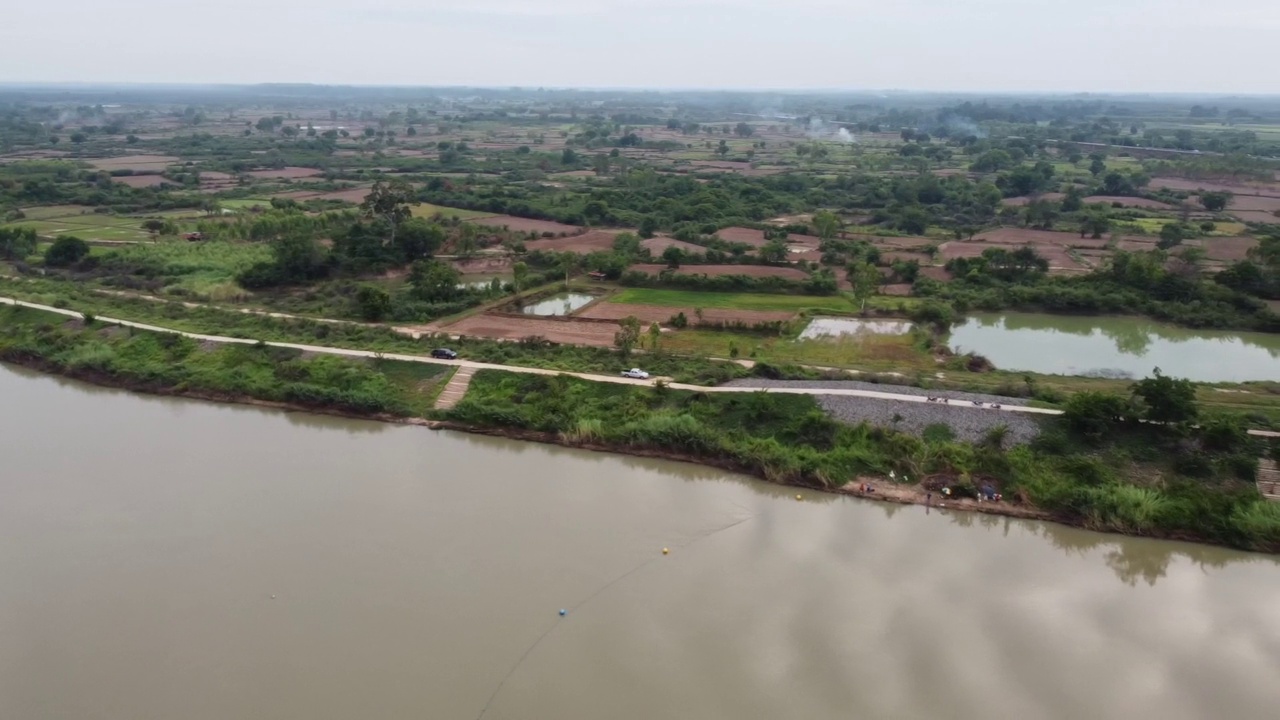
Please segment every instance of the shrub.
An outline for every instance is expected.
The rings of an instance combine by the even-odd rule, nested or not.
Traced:
[[[89,255],[90,247],[85,241],[73,236],[61,236],[46,250],[44,258],[45,264],[51,267],[69,267],[78,263]]]

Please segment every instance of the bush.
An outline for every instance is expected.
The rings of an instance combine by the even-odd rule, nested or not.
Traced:
[[[80,262],[90,254],[90,246],[83,240],[73,236],[61,236],[46,250],[44,258],[45,264],[51,267],[69,267]]]

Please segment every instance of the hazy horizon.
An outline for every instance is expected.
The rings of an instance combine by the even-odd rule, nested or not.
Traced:
[[[157,0],[121,0],[108,6],[86,0],[68,0],[55,5],[21,6],[0,33],[0,82],[35,84],[302,84],[420,87],[543,87],[619,90],[689,90],[861,92],[1043,93],[1254,95],[1280,94],[1280,77],[1270,71],[1269,45],[1280,30],[1280,7],[1263,0],[1224,0],[1210,5],[1192,0],[1081,0],[1071,6],[1038,7],[1019,0],[903,0],[893,5],[823,0],[472,0],[464,9],[443,0],[369,0],[356,6],[336,0],[316,0],[305,6],[282,6],[244,0],[224,0],[209,12]]]

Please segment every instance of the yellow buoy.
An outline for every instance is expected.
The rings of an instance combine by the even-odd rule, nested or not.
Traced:
[[[801,501],[803,499],[802,495],[798,494],[794,497],[797,501]]]
[[[670,550],[669,549],[664,547],[662,550],[662,554],[666,555],[669,554]]]

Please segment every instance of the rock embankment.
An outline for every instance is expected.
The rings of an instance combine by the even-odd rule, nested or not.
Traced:
[[[854,424],[865,422],[875,426],[892,428],[919,436],[930,426],[939,424],[949,426],[957,439],[973,442],[982,440],[993,428],[1003,425],[1008,428],[1005,446],[1028,443],[1040,433],[1040,426],[1037,417],[1021,412],[1004,412],[987,407],[980,408],[973,405],[975,401],[988,405],[996,403],[1006,406],[1025,405],[1025,400],[982,394],[943,391],[851,381],[783,381],[752,379],[742,379],[727,383],[732,386],[766,388],[847,389],[868,390],[926,397],[946,397],[950,403],[926,403],[834,395],[816,395],[815,400],[831,416],[843,422]]]

